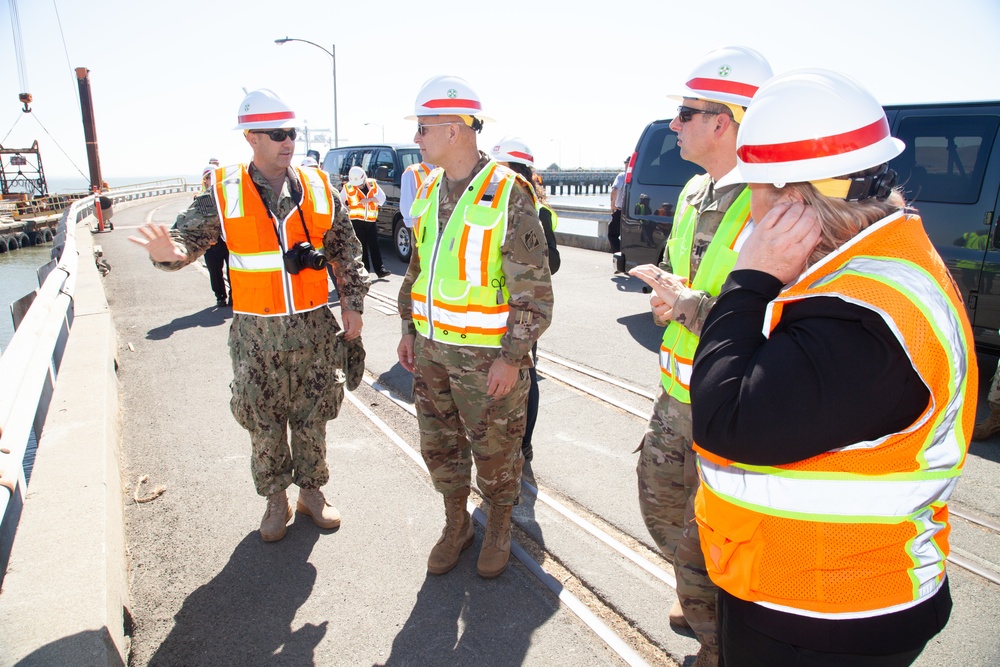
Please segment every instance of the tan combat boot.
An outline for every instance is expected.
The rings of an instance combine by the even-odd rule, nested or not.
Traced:
[[[692,667],[718,667],[719,661],[719,653],[717,648],[702,645],[697,655]]]
[[[446,523],[440,538],[431,551],[428,560],[427,569],[428,573],[438,575],[446,573],[453,569],[458,563],[461,553],[472,544],[474,537],[474,531],[471,517],[466,508],[468,494],[445,497]]]
[[[292,518],[293,513],[285,489],[268,496],[267,508],[261,522],[259,531],[264,542],[271,542],[281,540],[286,534],[288,521]]]
[[[510,517],[513,505],[501,505],[490,503],[488,509],[488,515],[486,532],[477,565],[477,573],[484,578],[493,578],[499,576],[506,568],[509,560],[511,535]]]
[[[683,609],[679,600],[676,600],[670,610],[668,616],[670,624],[680,628],[690,628],[689,624],[684,616]]]
[[[327,529],[338,528],[341,524],[341,516],[338,510],[329,504],[321,490],[317,489],[300,489],[295,509],[300,513],[311,517],[315,525],[321,528]]]
[[[991,437],[1000,431],[1000,409],[991,407],[989,415],[981,422],[975,425],[972,435],[972,440],[984,440]]]

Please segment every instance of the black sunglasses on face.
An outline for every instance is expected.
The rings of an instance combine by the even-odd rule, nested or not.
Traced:
[[[286,137],[290,138],[294,141],[296,138],[296,130],[292,128],[290,129],[260,130],[252,130],[251,132],[255,134],[263,134],[268,136],[272,141],[279,142],[285,141]]]
[[[679,106],[677,109],[677,118],[683,123],[687,123],[697,114],[714,115],[718,115],[723,112],[717,112],[706,110],[698,109],[686,106]]]

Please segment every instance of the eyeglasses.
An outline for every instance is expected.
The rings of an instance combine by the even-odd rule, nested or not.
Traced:
[[[686,123],[692,120],[693,116],[697,114],[714,115],[718,115],[724,112],[718,112],[694,108],[686,106],[679,106],[677,109],[677,117],[682,123]]]
[[[424,137],[426,128],[433,127],[445,126],[459,124],[465,124],[458,122],[446,122],[448,123],[426,124],[422,124],[418,123],[417,128],[417,134]]]
[[[296,131],[294,127],[290,129],[260,130],[252,130],[251,132],[255,134],[263,134],[268,136],[272,141],[279,142],[283,142],[286,138],[290,138],[294,141],[296,138]]]

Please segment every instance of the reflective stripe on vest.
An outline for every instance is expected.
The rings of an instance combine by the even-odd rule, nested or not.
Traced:
[[[438,217],[440,186],[444,171],[439,168],[434,169],[418,192],[411,209],[414,225],[414,241],[420,262],[420,273],[411,290],[413,320],[417,333],[433,340],[449,344],[499,348],[501,339],[507,330],[509,292],[506,287],[501,264],[501,249],[505,238],[508,221],[507,210],[511,190],[517,176],[491,159],[465,189],[448,221],[439,233]]]
[[[333,207],[330,187],[325,174],[314,168],[293,167],[302,193],[301,211],[303,219],[294,207],[284,220],[276,221],[268,210],[244,164],[217,169],[215,173],[215,197],[222,227],[222,236],[229,250],[229,262],[234,312],[263,316],[281,316],[325,307],[328,299],[326,270],[304,269],[294,276],[285,271],[283,257],[284,250],[302,241],[310,240],[316,250],[322,252],[323,234],[331,228]],[[308,240],[303,229],[302,218],[309,232]],[[281,243],[275,233],[281,233]]]
[[[348,184],[344,185],[344,191],[347,198],[349,217],[353,220],[361,220],[369,222],[376,221],[379,210],[379,206],[375,198],[379,189],[376,181],[368,180],[369,191],[366,195],[359,187]]]
[[[810,269],[769,305],[763,333],[769,336],[781,318],[784,304],[814,297],[834,297],[878,312],[892,331],[932,395],[925,412],[908,428],[869,442],[859,442],[799,462],[778,466],[753,466],[727,461],[698,448],[701,483],[695,506],[708,572],[715,583],[737,597],[790,613],[832,619],[871,617],[911,607],[933,595],[943,582],[948,545],[947,501],[960,475],[974,421],[978,372],[971,355],[972,334],[959,293],[916,217],[897,213],[876,223]]]
[[[745,187],[725,212],[722,220],[706,251],[690,288],[716,296],[736,261],[739,248],[748,235],[750,214],[750,189]],[[690,381],[693,368],[693,359],[699,337],[682,324],[671,320],[665,329],[661,343],[659,356],[662,386],[670,396],[684,403],[690,403]],[[678,202],[679,215],[667,243],[668,256],[675,275],[690,278],[691,253],[699,212],[685,201],[688,192],[697,191],[710,176],[695,176],[685,187]]]

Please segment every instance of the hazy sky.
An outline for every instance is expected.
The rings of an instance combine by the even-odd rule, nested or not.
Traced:
[[[351,2],[288,0],[282,3],[177,0],[152,3],[145,0],[19,0],[18,5],[29,91],[34,95],[33,115],[22,114],[8,2],[0,10],[0,142],[6,147],[28,146],[37,138],[49,178],[86,175],[87,162],[73,67],[89,67],[104,178],[125,182],[128,176],[198,175],[210,156],[228,163],[249,159],[249,147],[233,126],[244,88],[270,87],[291,104],[314,131],[333,129],[333,80],[330,56],[306,43],[273,44],[284,36],[312,41],[329,50],[336,44],[339,144],[381,141],[411,142],[415,124],[401,118],[412,113],[415,95],[427,77],[451,73],[467,79],[483,100],[485,114],[498,120],[484,130],[479,146],[488,150],[498,138],[511,133],[525,137],[542,167],[556,161],[566,168],[616,166],[632,151],[643,127],[653,119],[672,116],[677,103],[670,99],[700,56],[721,45],[744,44],[765,54],[776,73],[800,67],[824,67],[845,72],[865,84],[882,103],[1000,99],[1000,2],[994,0],[907,1],[851,0],[829,3],[795,0],[736,1],[618,0],[613,2],[437,3],[407,1]]]

